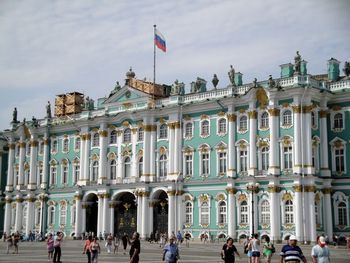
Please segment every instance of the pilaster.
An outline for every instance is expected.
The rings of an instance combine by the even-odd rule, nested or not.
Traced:
[[[234,106],[232,105],[230,109],[230,113],[227,115],[228,123],[228,163],[227,176],[230,177],[236,177],[236,154],[235,147],[236,127],[236,115],[232,112],[234,112]]]

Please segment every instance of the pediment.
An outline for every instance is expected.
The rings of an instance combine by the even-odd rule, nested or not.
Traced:
[[[123,87],[118,91],[113,94],[109,94],[111,95],[104,101],[103,105],[118,104],[122,104],[127,102],[138,101],[143,101],[148,99],[152,96],[139,90],[133,88],[127,85],[126,85]]]

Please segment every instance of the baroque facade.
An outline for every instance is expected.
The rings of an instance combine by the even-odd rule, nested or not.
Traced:
[[[184,85],[177,81],[171,86],[157,85],[136,79],[134,73],[129,70],[124,87],[117,86],[108,97],[99,99],[92,107],[90,100],[80,113],[51,117],[50,108],[46,118],[18,123],[16,112],[10,129],[1,132],[8,145],[1,150],[0,163],[6,167],[1,176],[6,179],[3,204],[4,220],[3,230],[7,233],[17,231],[39,231],[44,233],[61,230],[68,236],[78,236],[87,231],[98,233],[116,233],[138,231],[143,239],[156,231],[171,233],[179,230],[190,233],[194,239],[206,233],[211,238],[230,236],[236,239],[255,232],[261,235],[268,235],[274,240],[281,240],[294,233],[299,240],[315,241],[318,234],[343,235],[350,233],[349,211],[350,177],[350,80],[348,74],[341,77],[338,60],[332,58],[328,62],[328,73],[321,75],[311,75],[307,73],[305,61],[295,60],[295,64],[281,64],[281,78],[243,84],[241,73],[230,72],[230,86],[218,89],[207,89],[205,80],[199,78],[192,85],[191,93],[184,94]]]

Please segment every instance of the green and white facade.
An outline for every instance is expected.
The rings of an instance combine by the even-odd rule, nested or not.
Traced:
[[[309,75],[303,60],[300,74],[294,74],[292,64],[281,65],[281,78],[273,80],[280,85],[274,87],[267,81],[242,84],[241,73],[236,73],[236,86],[214,89],[203,87],[198,92],[179,95],[170,95],[156,99],[127,83],[110,97],[98,99],[96,108],[65,118],[41,118],[37,127],[28,123],[13,123],[10,129],[2,132],[8,143],[1,148],[0,163],[6,166],[1,175],[6,181],[3,197],[4,231],[8,233],[16,231],[62,231],[69,236],[78,236],[87,231],[98,233],[110,232],[114,233],[138,231],[144,239],[153,231],[190,232],[195,239],[206,232],[212,239],[222,235],[238,238],[253,231],[262,235],[267,234],[274,240],[281,240],[294,233],[299,240],[314,241],[317,235],[324,233],[329,236],[350,234],[349,210],[350,176],[350,79],[340,75],[340,62],[332,58],[328,63],[328,72],[324,75]],[[129,71],[128,79],[133,78]]]

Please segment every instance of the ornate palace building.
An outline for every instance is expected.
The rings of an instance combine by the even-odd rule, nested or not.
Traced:
[[[54,117],[48,104],[46,118],[18,123],[16,110],[9,130],[2,131],[0,163],[3,191],[2,213],[4,220],[3,229],[6,233],[20,231],[27,234],[31,231],[51,232],[61,230],[68,236],[80,236],[84,232],[115,233],[138,231],[144,239],[154,231],[171,233],[179,230],[190,233],[194,239],[206,234],[211,238],[227,236],[239,238],[254,232],[269,236],[274,240],[281,240],[294,233],[299,240],[315,241],[317,235],[324,233],[328,236],[350,234],[349,210],[350,178],[350,93],[349,64],[345,63],[344,76],[340,71],[340,62],[332,58],[328,62],[328,71],[321,75],[307,74],[307,63],[297,54],[295,62],[281,65],[281,78],[242,84],[242,74],[231,68],[229,74],[230,86],[217,88],[218,80],[216,74],[211,84],[200,78],[193,82],[189,92],[185,93],[184,84],[177,81],[171,86],[160,85],[137,79],[130,68],[123,86],[118,83],[109,96],[94,101],[77,92],[56,96]]]

